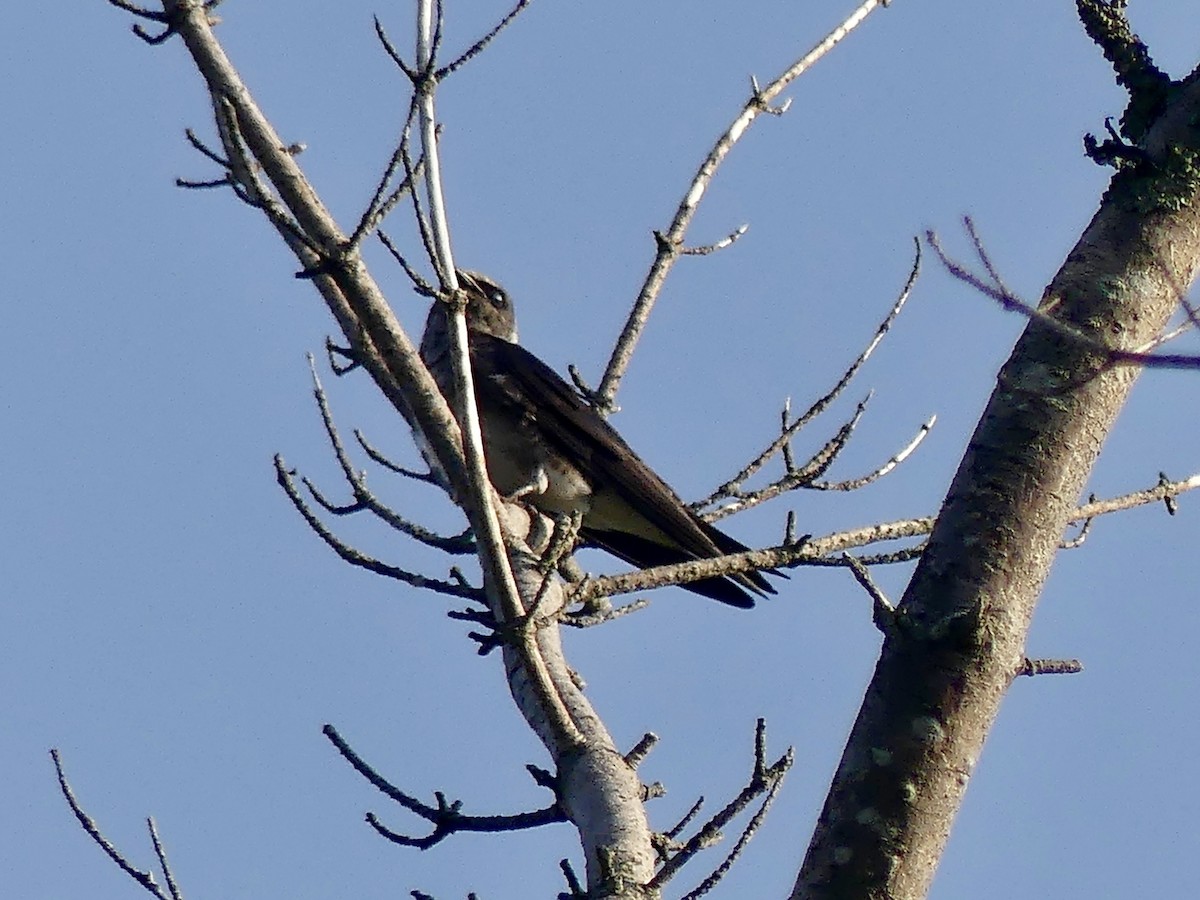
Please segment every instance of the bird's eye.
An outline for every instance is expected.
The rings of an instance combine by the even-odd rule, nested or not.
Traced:
[[[488,298],[492,305],[498,309],[504,309],[508,304],[508,299],[504,291],[497,288],[492,291]]]

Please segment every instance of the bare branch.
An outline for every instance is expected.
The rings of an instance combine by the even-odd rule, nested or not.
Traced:
[[[230,185],[240,199],[263,213],[305,265],[305,272],[317,272],[326,270],[328,261],[321,253],[318,243],[303,230],[296,219],[275,197],[259,176],[261,167],[252,156],[243,136],[236,111],[227,98],[216,95],[212,98],[214,117],[223,146],[228,156],[228,176]],[[279,151],[290,157],[294,156],[281,147]]]
[[[356,441],[371,460],[386,469],[394,473],[413,480],[431,484],[438,484],[437,480],[430,471],[420,472],[403,467],[391,460],[371,444],[359,429],[355,429],[354,434]],[[468,529],[464,534],[470,534]]]
[[[803,466],[796,467],[789,453],[785,459],[785,474],[775,481],[757,490],[746,492],[738,484],[728,483],[708,498],[695,504],[694,508],[727,499],[732,501],[703,515],[709,521],[715,521],[737,512],[751,508],[782,494],[803,487],[809,487],[815,484],[818,477],[826,472],[846,446],[866,409],[870,395],[858,404],[853,414],[823,446],[817,450]]]
[[[568,859],[563,858],[560,862],[560,870],[563,874],[568,886],[570,892],[569,896],[573,898],[587,896],[585,891]]]
[[[692,806],[678,822],[670,829],[664,833],[664,836],[670,839],[674,839],[696,818],[703,806],[705,799],[702,795],[695,802]]]
[[[738,496],[742,484],[763,468],[775,454],[786,451],[785,469],[790,475],[794,470],[794,464],[787,461],[791,458],[790,442],[799,431],[827,409],[842,393],[882,341],[910,297],[920,273],[921,255],[920,240],[914,239],[914,260],[908,278],[888,313],[865,348],[843,373],[836,384],[823,396],[818,399],[798,418],[789,423],[787,416],[790,409],[790,400],[785,405],[784,417],[779,436],[774,440],[751,462],[696,506],[703,507],[710,505],[722,497]],[[741,509],[742,505],[735,505],[733,509]],[[718,512],[716,518],[726,513]]]
[[[307,355],[314,388],[314,394],[326,433],[344,477],[354,496],[354,503],[339,508],[326,501],[307,478],[304,483],[319,504],[329,512],[338,515],[352,514],[361,511],[368,511],[391,527],[427,545],[450,553],[463,554],[474,552],[474,542],[461,536],[445,537],[407,520],[379,501],[366,486],[364,474],[355,468],[347,453],[333,418],[324,389],[317,372],[312,354]]]
[[[397,788],[384,778],[352,749],[331,724],[326,724],[322,731],[346,761],[375,787],[395,802],[435,826],[430,834],[419,838],[399,834],[382,825],[374,813],[368,813],[365,820],[380,834],[397,844],[427,849],[458,832],[499,832],[523,830],[566,821],[566,816],[556,804],[534,811],[510,815],[484,816],[471,816],[461,813],[462,801],[448,802],[442,791],[435,792],[436,807],[427,805]]]
[[[886,553],[856,555],[849,558],[866,567],[910,562],[919,559],[927,543],[923,541],[917,544]],[[805,565],[833,567],[849,566],[844,557],[823,557],[806,561]]]
[[[727,875],[757,832],[782,788],[785,772],[771,782],[759,807],[750,818],[734,846],[715,870],[697,887],[683,896],[680,900],[693,900],[708,893]],[[789,748],[786,758],[789,769],[794,760],[793,751]]]
[[[192,129],[185,129],[185,137],[191,146],[200,153],[221,168],[227,170],[231,168],[231,163],[225,158],[219,155],[200,139]]]
[[[625,574],[593,578],[573,587],[570,597],[571,602],[585,602],[593,597],[616,595],[752,570],[783,569],[799,566],[848,565],[840,558],[830,557],[856,547],[929,534],[935,519],[931,516],[877,524],[819,537],[807,536],[798,542],[792,541],[776,547],[733,554],[713,559],[653,567]],[[1176,496],[1200,487],[1200,473],[1180,481],[1170,482],[1162,480],[1152,488],[1081,506],[1067,520],[1074,523],[1085,519],[1155,502],[1171,503]],[[864,565],[886,562],[904,561],[920,555],[920,547],[899,552],[896,558],[861,558]]]
[[[631,767],[636,769],[648,755],[659,740],[658,736],[648,731],[639,741],[624,757],[626,763]]]
[[[1035,676],[1049,674],[1076,674],[1083,671],[1083,664],[1078,659],[1038,659],[1026,658],[1021,669],[1017,672],[1017,676]]]
[[[1059,545],[1059,549],[1076,549],[1082,546],[1085,542],[1090,533],[1093,522],[1095,521],[1092,516],[1083,520],[1080,526],[1079,530],[1074,538],[1061,540]],[[1096,503],[1096,496],[1094,493],[1089,495],[1088,504]],[[1164,479],[1160,475],[1160,481]]]
[[[1076,0],[1077,13],[1088,35],[1112,65],[1118,81],[1129,93],[1129,106],[1122,118],[1122,128],[1131,140],[1138,142],[1143,138],[1150,122],[1160,112],[1171,84],[1171,79],[1153,64],[1145,44],[1134,33],[1125,15],[1124,2],[1099,2],[1095,0]]]
[[[872,472],[862,477],[836,482],[813,482],[807,486],[815,490],[834,491],[849,491],[859,489],[887,475],[897,466],[907,459],[927,436],[936,422],[937,417],[934,415],[921,425],[917,432],[908,444],[881,466]]]
[[[732,850],[713,873],[689,896],[698,897],[722,879],[754,834],[774,799],[784,777],[794,762],[794,751],[789,747],[777,761],[768,766],[765,756],[765,720],[759,719],[756,724],[754,764],[749,781],[739,794],[700,828],[698,832],[664,863],[647,886],[651,890],[659,890],[702,850],[719,840],[722,829],[753,802],[759,796],[766,795],[763,804],[750,821]]]
[[[166,852],[158,832],[157,826],[153,817],[147,817],[147,825],[155,854],[165,878],[169,895],[174,900],[183,900],[183,895],[173,875]]]
[[[116,865],[147,891],[160,900],[183,900],[166,863],[165,855],[152,820],[149,820],[151,837],[156,853],[163,866],[170,893],[165,892],[157,882],[152,872],[139,870],[128,861],[102,833],[96,823],[83,809],[76,798],[67,778],[57,748],[50,750],[61,791],[73,813],[85,831]]]
[[[771,103],[786,87],[838,44],[877,7],[885,4],[878,0],[865,0],[848,18],[805,55],[796,61],[763,89],[753,82],[751,96],[730,125],[713,146],[693,177],[667,231],[656,235],[656,255],[614,350],[595,396],[597,408],[604,412],[612,411],[619,383],[627,368],[637,342],[670,270],[681,253],[687,231],[703,196],[721,164],[744,133],[760,114],[772,111]]]
[[[462,432],[464,457],[469,490],[459,494],[459,502],[466,502],[494,614],[501,623],[527,622],[527,610],[522,601],[507,550],[515,542],[502,526],[496,507],[499,500],[489,478],[483,451],[482,433],[468,351],[467,329],[450,242],[450,233],[442,186],[435,104],[436,78],[426,78],[419,84],[417,100],[418,121],[425,162],[425,191],[429,204],[433,261],[452,301],[449,327],[458,419]],[[522,664],[543,713],[556,741],[568,746],[582,743],[583,736],[555,685],[533,631],[527,628],[511,646]],[[419,0],[417,15],[417,69],[426,74],[433,70],[440,33],[440,11],[435,25],[432,0]],[[547,584],[545,578],[535,595]]]
[[[702,256],[711,254],[730,246],[746,233],[749,226],[744,224],[719,241],[706,245],[684,248],[679,251],[682,255]]]
[[[1164,474],[1160,474],[1159,482],[1151,488],[1101,501],[1091,502],[1082,506],[1070,517],[1069,521],[1074,523],[1110,513],[1156,502],[1163,502],[1169,514],[1175,515],[1175,497],[1200,486],[1200,473],[1179,481],[1169,482]]]
[[[274,459],[277,481],[311,529],[341,558],[352,565],[413,586],[453,596],[483,602],[483,593],[479,589],[427,577],[392,566],[347,545],[335,536],[317,517],[304,501],[295,485],[295,470],[288,469],[281,455],[276,455]]]
[[[388,37],[377,14],[373,19],[376,35],[387,54],[415,86],[418,82],[420,77],[418,73],[407,64]]]
[[[477,56],[530,4],[533,0],[518,0],[515,6],[487,33],[455,60],[437,71],[434,77],[440,81],[457,70]]]
[[[600,597],[594,597],[587,600],[582,611],[568,612],[560,618],[560,623],[566,627],[587,628],[607,623],[631,614],[639,612],[649,607],[650,602],[642,597],[622,606],[614,607],[610,604],[602,608],[595,608],[596,600],[607,599]]]
[[[165,13],[148,9],[137,5],[127,0],[107,0],[110,4],[132,14],[137,17],[164,24],[168,22],[169,18]]]
[[[348,243],[352,247],[358,247],[366,235],[376,230],[385,218],[401,199],[411,192],[424,171],[424,159],[413,161],[409,155],[408,138],[417,109],[417,98],[414,93],[409,106],[400,138],[378,183],[370,201]],[[397,187],[389,192],[388,188],[396,174],[403,167],[405,176]]]
[[[411,266],[385,232],[378,230],[377,235],[381,242],[401,267],[412,282],[414,290],[419,294],[430,298],[435,297],[437,292],[434,286],[425,280],[416,269]]]
[[[859,560],[848,554],[843,554],[842,557],[858,582],[872,599],[873,607],[873,621],[877,628],[886,635],[894,630],[896,623],[896,607],[875,583],[865,565]]]
[[[973,246],[991,281],[986,281],[946,254],[936,234],[931,231],[926,232],[926,239],[950,274],[1001,305],[1006,310],[1019,313],[1063,337],[1096,354],[1104,361],[1099,365],[1079,374],[1077,380],[1066,385],[1065,390],[1095,378],[1115,365],[1136,365],[1155,368],[1180,369],[1200,368],[1200,356],[1188,354],[1155,354],[1116,348],[1052,316],[1047,309],[1035,308],[1010,291],[999,276],[991,262],[970,218],[965,216],[964,225],[972,240]],[[1152,347],[1166,341],[1166,336],[1151,341]]]

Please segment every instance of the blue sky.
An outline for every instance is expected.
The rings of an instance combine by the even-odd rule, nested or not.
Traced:
[[[7,598],[0,607],[1,884],[12,898],[130,898],[139,892],[81,833],[57,793],[47,749],[59,746],[81,800],[134,861],[151,863],[142,818],[155,815],[186,892],[195,897],[391,898],[416,887],[444,898],[554,896],[559,857],[580,855],[569,827],[499,837],[465,836],[423,854],[386,845],[360,819],[371,808],[397,829],[419,829],[352,774],[319,734],[329,721],[396,783],[424,797],[442,789],[475,813],[514,812],[547,802],[521,768],[547,760],[506,697],[498,658],[479,658],[442,601],[346,568],[304,527],[272,480],[274,452],[335,493],[339,484],[311,398],[304,353],[318,350],[334,323],[266,224],[223,192],[183,193],[172,181],[215,174],[181,137],[186,126],[210,136],[206,98],[177,41],[153,50],[130,37],[127,15],[92,0],[55,23],[29,3],[15,6],[0,37],[8,125],[0,134],[7,251],[0,532]],[[686,498],[705,495],[765,442],[786,395],[798,408],[822,394],[873,331],[909,271],[912,236],[932,227],[962,257],[961,215],[971,214],[1010,285],[1034,301],[1094,212],[1108,175],[1081,156],[1081,136],[1122,111],[1123,97],[1066,4],[897,0],[789,91],[791,112],[757,123],[719,175],[691,231],[704,244],[747,222],[750,232],[730,251],[677,266],[622,389],[616,427]],[[746,97],[750,73],[768,79],[847,14],[850,3],[541,3],[441,93],[449,202],[459,262],[495,275],[517,299],[523,343],[561,371],[571,362],[596,379],[652,255],[651,230],[665,227],[697,162]],[[931,895],[935,898],[1186,896],[1193,887],[1199,790],[1188,774],[1197,741],[1194,553],[1199,501],[1185,496],[1174,519],[1155,506],[1099,521],[1086,546],[1058,560],[1030,635],[1030,655],[1081,657],[1085,674],[1016,683],[987,745]],[[718,808],[749,770],[754,717],[767,716],[772,752],[795,745],[798,761],[772,816],[723,890],[730,898],[786,895],[879,648],[867,600],[845,572],[797,572],[775,599],[746,614],[670,589],[645,614],[567,638],[569,653],[619,743],[631,747],[647,729],[662,736],[642,773],[670,791],[649,812],[666,827],[702,793]],[[813,533],[935,512],[1001,363],[1023,325],[928,263],[909,308],[838,410],[876,391],[858,437],[832,474],[851,478],[885,461],[934,412],[939,424],[919,452],[887,480],[853,495],[801,494],[723,525],[748,544],[776,543],[788,508]],[[369,16],[379,12],[398,46],[410,45],[409,4],[227,2],[221,8],[225,46],[285,139],[308,144],[300,162],[346,228],[357,219],[397,133],[406,88],[375,43]],[[1194,373],[1153,372],[1141,379],[1088,488],[1108,496],[1200,470]],[[336,416],[402,460],[417,461],[405,428],[362,377],[325,377]],[[1200,57],[1191,2],[1133,3],[1132,20],[1165,70],[1181,77]],[[433,492],[371,473],[371,484],[413,518],[456,530],[456,512]],[[446,561],[355,521],[341,532],[380,556],[441,575]],[[369,258],[405,325],[418,330],[425,308],[380,251]],[[504,6],[449,3],[448,43],[465,47]],[[836,428],[836,414],[799,443],[812,449]],[[389,229],[415,253],[411,230],[398,213]],[[909,570],[877,574],[897,598]]]

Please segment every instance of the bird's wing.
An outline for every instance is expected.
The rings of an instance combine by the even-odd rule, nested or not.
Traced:
[[[476,360],[477,388],[489,402],[503,404],[517,416],[537,428],[539,437],[548,447],[564,456],[588,479],[595,491],[612,490],[631,509],[669,538],[676,549],[697,560],[749,549],[693,514],[666,483],[642,461],[617,432],[552,369],[523,347],[483,334],[471,334],[471,351]],[[758,592],[775,592],[759,573],[747,573],[746,578],[734,577]],[[621,556],[629,558],[614,546],[609,548]]]

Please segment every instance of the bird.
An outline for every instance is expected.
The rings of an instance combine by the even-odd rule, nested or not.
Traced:
[[[456,273],[466,299],[465,313],[469,349],[488,475],[500,494],[523,501],[551,517],[580,516],[580,545],[597,547],[638,568],[709,559],[750,549],[701,518],[636,454],[613,427],[548,365],[518,343],[515,312],[510,295],[489,276],[460,268]],[[449,311],[445,302],[435,300],[428,315],[420,347],[421,357],[453,409],[457,409],[450,352]],[[756,598],[777,593],[760,572],[749,572],[692,581],[680,587],[734,607],[752,608]]]

